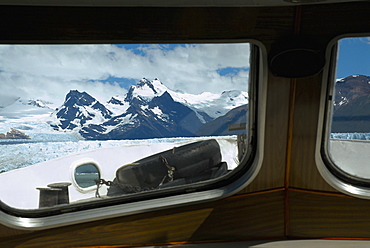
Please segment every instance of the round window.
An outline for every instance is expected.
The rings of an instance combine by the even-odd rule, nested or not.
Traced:
[[[99,170],[95,164],[91,163],[87,163],[79,166],[75,169],[74,174],[75,180],[78,185],[82,188],[87,188],[96,185],[96,181],[94,180],[99,180],[100,178],[100,174]]]

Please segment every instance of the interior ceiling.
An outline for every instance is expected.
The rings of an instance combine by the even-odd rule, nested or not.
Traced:
[[[247,7],[270,6],[286,6],[306,4],[317,4],[334,3],[353,2],[357,2],[360,0],[0,0],[0,5],[17,5],[40,6],[76,6],[117,7],[121,6],[122,7],[200,7],[204,6],[211,7]]]

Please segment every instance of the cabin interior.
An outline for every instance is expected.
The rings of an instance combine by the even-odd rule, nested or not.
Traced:
[[[259,138],[263,148],[260,170],[252,181],[237,192],[222,199],[210,200],[153,210],[134,214],[87,221],[37,230],[12,226],[2,220],[0,227],[0,247],[8,247],[199,247],[321,247],[368,246],[370,237],[370,201],[365,197],[355,196],[339,190],[325,180],[317,167],[317,145],[321,143],[318,133],[322,127],[322,87],[328,84],[328,73],[332,62],[328,55],[328,49],[336,37],[355,34],[362,36],[370,33],[370,1],[319,1],[315,0],[269,1],[241,1],[95,1],[1,1],[0,3],[0,40],[2,44],[52,44],[56,43],[71,44],[117,42],[129,43],[164,42],[175,43],[186,42],[223,41],[254,40],[263,47],[262,65],[263,79],[266,88],[265,101],[264,132]],[[280,64],[274,69],[268,64],[277,44],[282,52],[297,49],[295,39],[309,40],[308,46],[315,44],[315,49],[325,52],[323,64],[316,72],[301,76],[284,74],[285,66]],[[12,215],[11,210],[2,206],[1,212]],[[311,63],[320,63],[319,59]],[[285,63],[284,58],[278,63]]]

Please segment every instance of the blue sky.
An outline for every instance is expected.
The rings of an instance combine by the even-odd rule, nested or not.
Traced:
[[[114,46],[116,46],[120,48],[124,48],[128,50],[132,50],[135,54],[144,56],[146,55],[145,50],[149,48],[153,48],[153,45],[151,44],[114,44]],[[180,47],[185,47],[185,44],[157,44],[156,46],[162,49],[163,50],[173,50],[177,47],[182,46]]]
[[[346,77],[352,75],[365,75],[370,76],[370,38],[346,38],[339,41],[338,63],[337,70],[337,79]]]

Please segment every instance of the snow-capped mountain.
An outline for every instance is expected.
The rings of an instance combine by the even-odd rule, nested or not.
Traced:
[[[51,107],[55,105],[52,103],[40,100],[27,100],[18,98],[12,103],[0,109],[0,133],[6,133],[14,129],[18,130],[30,137],[29,142],[46,141],[75,141],[83,138],[78,133],[64,132],[60,132],[53,129],[50,124],[60,123],[56,117],[51,115],[55,110]]]
[[[150,98],[135,97],[131,98],[126,98],[130,106],[125,113],[114,117],[107,121],[99,125],[89,125],[83,128],[80,132],[82,136],[88,139],[137,139],[162,137],[193,136],[195,131],[203,124],[197,114],[190,108],[180,103],[174,101],[169,92],[165,92],[160,96],[156,96],[150,100]]]
[[[31,140],[48,137],[47,139],[54,140],[62,135],[64,140],[85,138],[86,139],[136,139],[162,137],[173,137],[180,136],[185,137],[194,136],[197,130],[210,121],[227,113],[230,109],[248,103],[248,97],[245,92],[237,91],[228,91],[221,94],[215,94],[207,92],[198,95],[178,92],[170,89],[157,79],[150,81],[144,78],[132,86],[124,96],[114,96],[107,102],[99,101],[87,92],[81,92],[77,90],[72,90],[66,95],[64,103],[55,110],[55,104],[39,100],[18,99],[13,103],[0,109],[0,121],[4,123],[2,132],[5,133],[14,128],[24,131],[30,136]]]
[[[29,100],[25,102],[22,103],[25,104],[42,108],[50,108],[49,105],[53,103],[46,101],[45,101],[38,99],[34,100]]]
[[[370,78],[369,76],[359,75],[354,75],[352,76],[348,76],[348,77],[337,80],[336,85],[336,93],[334,101],[334,105],[335,109],[337,109],[349,103],[354,100],[360,96],[367,95],[369,95],[370,91]]]
[[[110,140],[123,139],[135,139],[165,137],[173,137],[180,136],[185,137],[194,136],[196,132],[203,125],[226,112],[243,101],[247,102],[247,96],[239,91],[232,91],[224,92],[220,95],[208,93],[204,93],[199,95],[194,95],[176,92],[168,88],[161,82],[157,79],[150,81],[144,78],[137,83],[138,84],[131,87],[125,96],[114,96],[104,105],[86,92],[80,92],[73,90],[68,93],[65,101],[61,108],[56,112],[55,116],[57,123],[52,126],[57,130],[71,130],[78,131],[83,138],[88,139]],[[213,117],[209,116],[204,109],[213,113]]]
[[[121,102],[121,105],[124,105],[124,102],[129,102],[133,98],[139,97],[143,100],[148,101],[157,96],[161,96],[164,92],[168,92],[170,94],[174,101],[184,104],[201,115],[204,112],[213,119],[223,115],[235,107],[248,103],[248,93],[238,90],[225,91],[220,94],[211,93],[206,91],[200,94],[194,94],[184,93],[172,90],[167,87],[157,78],[152,81],[144,78],[136,85],[131,87],[125,97],[115,97],[110,100],[111,103],[116,102]],[[203,121],[207,122],[208,120]]]
[[[103,122],[111,118],[112,112],[109,110],[102,104],[89,94],[85,92],[80,92],[76,90],[72,90],[66,95],[65,101],[60,109],[56,113],[57,123],[52,125],[54,129],[59,130],[63,130],[67,129],[72,130],[77,128],[78,129],[82,128],[84,125],[97,123],[98,124]]]

